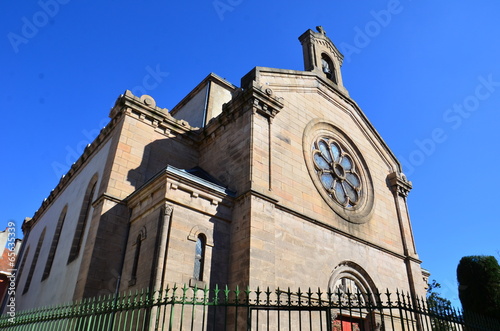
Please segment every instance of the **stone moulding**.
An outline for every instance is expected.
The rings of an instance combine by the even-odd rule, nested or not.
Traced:
[[[235,197],[235,193],[223,187],[205,180],[169,165],[130,195],[124,200],[131,209],[140,208],[131,214],[131,222],[140,219],[141,215],[154,208],[165,201],[188,208],[195,210],[203,214],[219,218],[225,221],[231,220],[217,216],[211,212],[218,209],[220,205],[230,209],[232,205],[232,201]],[[207,201],[209,206],[208,209],[203,208],[199,208],[195,205],[187,205],[180,201],[173,200],[168,195],[168,190],[181,190],[185,192],[195,199],[203,199]],[[161,192],[159,195],[155,192]]]
[[[72,165],[68,172],[62,176],[59,182],[56,186],[44,200],[39,208],[35,213],[29,224],[26,224],[26,230],[29,230],[37,221],[56,197],[62,192],[80,170],[86,162],[99,148],[108,137],[116,125],[121,116],[117,116],[110,121],[100,132],[93,142],[86,146],[81,156]]]
[[[201,139],[205,139],[208,137],[215,137],[218,131],[247,112],[252,111],[271,120],[275,117],[284,106],[282,98],[279,98],[275,96],[272,90],[268,89],[263,90],[256,82],[251,82],[246,88],[237,90],[231,101],[223,105],[223,110],[221,114],[211,120],[203,130],[200,136]]]
[[[403,197],[407,197],[409,193],[412,188],[412,182],[407,179],[405,175],[401,172],[396,171],[388,175],[387,179],[392,191],[397,193],[398,195]]]
[[[140,97],[133,95],[131,91],[127,90],[124,94],[119,97],[116,102],[110,113],[110,117],[115,117],[120,113],[124,113],[128,115],[132,115],[142,121],[155,128],[159,132],[169,136],[169,132],[185,135],[192,132],[195,133],[199,128],[195,127],[191,127],[187,121],[175,119],[168,111],[166,108],[160,108],[156,106],[156,102],[150,95],[144,95]],[[196,139],[193,135],[192,139]]]

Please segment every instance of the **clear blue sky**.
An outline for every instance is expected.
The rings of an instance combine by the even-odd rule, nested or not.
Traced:
[[[107,122],[107,114],[118,96],[126,89],[152,94],[159,106],[170,109],[211,71],[239,86],[241,77],[255,66],[303,70],[302,55],[298,35],[320,24],[345,56],[343,71],[344,84],[401,162],[414,187],[408,199],[418,251],[424,265],[443,286],[442,293],[458,305],[455,270],[460,257],[475,254],[498,255],[500,226],[497,212],[500,182],[499,164],[500,120],[500,3],[494,0],[462,1],[385,0],[379,1],[252,1],[248,0],[192,1],[108,1],[92,3],[74,0],[4,2],[0,23],[0,94],[2,158],[0,165],[1,187],[0,228],[12,220],[21,224],[24,217],[32,216],[85,146]]]

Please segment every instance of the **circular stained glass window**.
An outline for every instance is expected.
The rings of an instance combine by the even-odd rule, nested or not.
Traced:
[[[313,183],[323,199],[339,216],[352,223],[364,223],[370,220],[373,210],[374,202],[373,185],[370,173],[367,165],[359,150],[349,136],[342,131],[334,124],[322,119],[314,119],[306,126],[303,136],[303,150],[305,162]]]
[[[323,187],[331,198],[344,207],[351,208],[355,206],[359,203],[362,192],[362,184],[353,159],[348,152],[339,142],[332,138],[324,136],[320,136],[313,144],[312,149],[312,156],[314,163],[316,173]]]

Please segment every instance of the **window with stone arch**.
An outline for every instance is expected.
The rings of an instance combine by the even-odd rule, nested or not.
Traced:
[[[136,238],[134,245],[135,245],[134,261],[133,262],[131,274],[129,282],[129,286],[132,286],[136,284],[137,280],[137,274],[139,263],[139,259],[141,254],[141,250],[142,242],[146,237],[146,229],[147,228],[143,227]]]
[[[336,331],[345,330],[370,330],[375,329],[380,326],[382,322],[373,307],[376,307],[375,294],[377,291],[376,287],[371,278],[362,267],[351,261],[344,261],[335,268],[330,278],[329,287],[331,294],[331,300],[341,307],[351,307],[352,309],[333,311],[333,321],[332,330]]]
[[[71,248],[68,260],[68,264],[75,260],[78,257],[82,243],[85,229],[92,207],[92,203],[94,198],[94,194],[96,189],[98,177],[96,173],[92,178],[89,183],[86,190],[80,211],[80,212],[73,239]]]
[[[321,58],[322,66],[322,70],[328,79],[332,81],[337,85],[337,81],[335,72],[335,68],[333,62],[330,58],[329,56],[324,53],[322,53]]]
[[[202,225],[194,225],[191,230],[187,238],[189,241],[193,242],[194,246],[193,272],[189,282],[189,286],[201,288],[205,286],[209,276],[209,266],[208,261],[213,258],[210,248],[214,247],[214,240],[212,236],[212,230]]]
[[[44,228],[41,233],[37,244],[28,274],[26,279],[24,288],[22,294],[24,294],[28,292],[33,276],[34,272],[36,268],[37,262],[44,239],[46,231],[46,228]]]
[[[203,281],[205,258],[205,256],[207,239],[204,234],[200,233],[197,238],[195,248],[195,254],[194,265],[193,276],[194,280],[199,281]]]
[[[47,279],[50,274],[54,259],[57,249],[61,233],[66,216],[68,206],[66,205],[63,209],[59,217],[54,234],[51,245],[49,253],[47,259],[44,271],[42,278],[42,281]]]

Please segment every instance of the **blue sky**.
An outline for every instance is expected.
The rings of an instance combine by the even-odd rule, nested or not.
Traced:
[[[499,220],[497,214],[500,180],[498,171],[500,132],[500,42],[499,2],[493,0],[432,2],[420,0],[326,1],[254,1],[244,0],[190,1],[130,1],[89,3],[76,0],[43,0],[5,3],[0,24],[0,81],[1,139],[2,143],[0,229],[13,220],[20,226],[24,217],[31,217],[86,145],[107,122],[107,116],[117,97],[127,89],[152,95],[159,106],[170,109],[209,73],[213,72],[239,86],[241,77],[256,66],[303,70],[302,53],[298,35],[320,24],[345,56],[342,72],[345,86],[401,162],[414,187],[408,199],[418,251],[423,264],[442,285],[441,293],[458,305],[455,270],[461,256],[479,254],[499,256]]]

